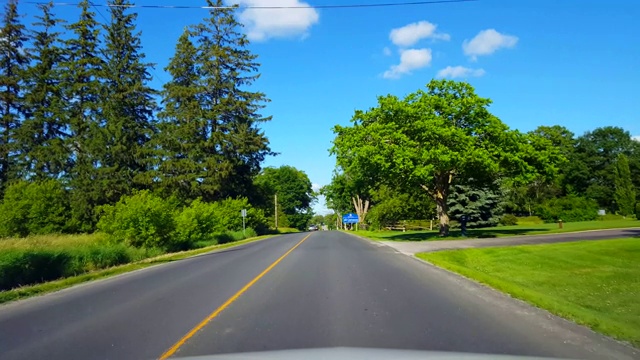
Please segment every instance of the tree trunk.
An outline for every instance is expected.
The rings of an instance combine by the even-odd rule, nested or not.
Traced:
[[[449,232],[449,228],[450,224],[449,225],[448,207],[446,202],[446,198],[442,192],[438,191],[435,196],[435,200],[437,208],[437,213],[440,223],[439,228],[439,232],[440,236],[445,237],[443,236],[448,236]]]
[[[358,194],[356,197],[352,197],[352,201],[357,215],[358,215],[359,219],[359,223],[363,224],[366,228],[365,221],[365,220],[370,204],[369,200],[363,201]]]

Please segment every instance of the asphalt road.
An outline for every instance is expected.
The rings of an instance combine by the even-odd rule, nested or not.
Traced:
[[[417,242],[399,241],[382,241],[382,243],[395,249],[405,254],[411,255],[422,252],[429,252],[445,250],[473,248],[481,248],[486,247],[526,245],[597,240],[603,240],[636,237],[640,237],[640,228],[627,228],[623,229],[595,230],[544,235],[530,235],[506,237],[462,240],[422,241]]]
[[[640,352],[477,284],[403,255],[388,247],[337,232],[315,232],[301,242],[308,234],[285,235],[235,248],[163,265],[24,301],[0,306],[0,359],[152,359],[160,356],[182,339],[174,357],[254,351],[342,346],[447,351],[592,359],[640,359]],[[200,323],[201,329],[190,333]]]

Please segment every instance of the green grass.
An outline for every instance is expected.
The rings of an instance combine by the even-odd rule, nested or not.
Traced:
[[[445,251],[416,254],[419,258],[479,281],[511,295],[605,334],[630,342],[636,346],[640,345],[640,238],[614,240],[575,242],[569,243]]]
[[[563,223],[563,229],[559,229],[558,224],[536,224],[509,226],[479,229],[468,229],[468,237],[462,237],[459,230],[454,230],[450,231],[450,236],[446,237],[440,237],[437,231],[409,231],[405,232],[397,231],[358,231],[357,234],[374,240],[395,241],[462,240],[472,238],[489,238],[513,236],[526,235],[539,235],[591,230],[598,230],[635,227],[640,227],[640,221],[633,219],[619,219],[621,220],[601,221],[591,221],[568,223]]]
[[[202,254],[269,238],[276,235],[266,235],[231,243],[210,246],[199,249],[161,255],[157,256],[157,252],[143,250],[131,249],[130,251],[139,252],[139,257],[129,263],[98,270],[89,270],[85,273],[33,285],[20,287],[0,292],[0,304],[64,289],[79,284],[128,272],[160,264],[179,260]],[[41,236],[22,239],[12,239],[0,240],[0,256],[13,251],[33,252],[42,251],[77,251],[84,247],[91,247],[102,241],[102,235],[97,234],[93,235],[79,235]]]

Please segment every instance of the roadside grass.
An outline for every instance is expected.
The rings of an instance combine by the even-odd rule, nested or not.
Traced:
[[[575,242],[568,243],[457,250],[416,254],[418,258],[473,279],[558,315],[587,326],[597,331],[631,343],[640,347],[640,238]]]
[[[123,263],[102,269],[91,270],[84,273],[55,280],[27,286],[19,287],[4,291],[0,291],[0,304],[60,290],[76,285],[94,280],[101,279],[157,265],[182,259],[270,238],[278,235],[265,235],[240,241],[218,245],[212,245],[198,249],[161,255],[157,252],[127,248],[133,251],[140,251],[139,257],[128,263]],[[101,243],[102,237],[101,233],[91,235],[67,235],[41,236],[29,238],[0,240],[0,256],[19,250],[30,255],[42,251],[59,251],[66,248],[77,251],[78,247],[87,246],[91,247]],[[1,273],[5,270],[0,265],[0,277],[10,275]],[[0,262],[4,261],[0,257]]]
[[[525,235],[541,235],[563,233],[580,231],[597,230],[640,227],[640,221],[633,219],[618,219],[620,220],[602,221],[588,221],[582,222],[564,223],[561,230],[558,224],[553,223],[520,225],[478,229],[469,229],[467,237],[463,237],[458,229],[451,230],[449,236],[445,237],[440,237],[437,230],[429,231],[408,231],[404,232],[396,231],[358,231],[357,234],[374,240],[389,241],[426,241],[449,240],[461,240],[477,238],[492,238]]]

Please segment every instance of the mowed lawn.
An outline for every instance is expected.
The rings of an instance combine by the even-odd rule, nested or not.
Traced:
[[[561,316],[588,326],[597,331],[640,346],[640,238],[576,242],[569,243],[458,250],[416,254],[419,258],[474,279]]]
[[[620,219],[622,220],[599,221],[592,221],[564,223],[561,230],[558,224],[553,223],[549,224],[539,224],[506,226],[478,229],[468,229],[468,237],[462,237],[459,230],[452,230],[449,237],[440,237],[437,231],[408,231],[404,232],[400,231],[357,231],[358,234],[369,238],[373,240],[394,241],[423,241],[446,240],[459,240],[473,238],[490,238],[525,235],[540,235],[582,231],[640,227],[640,221],[633,219]]]

